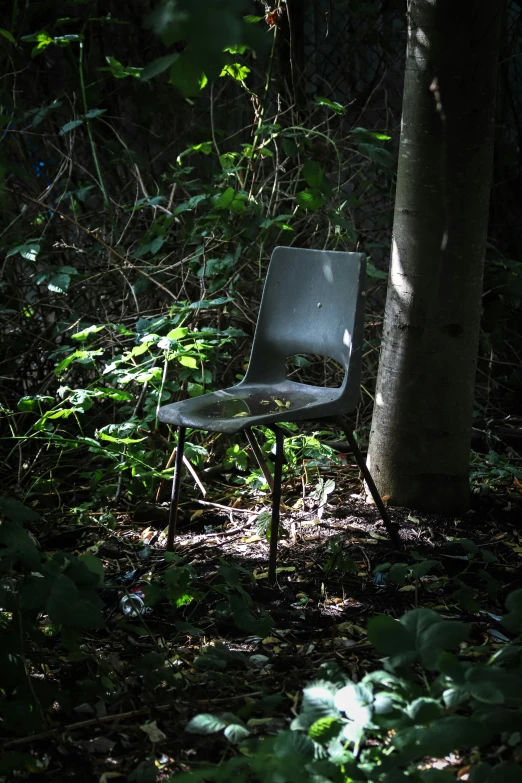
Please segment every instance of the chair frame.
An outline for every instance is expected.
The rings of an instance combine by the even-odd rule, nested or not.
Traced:
[[[276,424],[266,425],[275,433],[276,443],[273,480],[252,429],[244,430],[255,457],[272,491],[272,508],[270,528],[270,540],[268,578],[271,583],[276,582],[277,548],[279,536],[281,495],[282,491],[282,471],[284,459],[284,431]],[[346,418],[341,416],[334,421],[342,430],[370,492],[394,547],[401,547],[401,540],[396,529],[391,520],[355,439],[353,432]],[[166,551],[173,551],[177,527],[181,475],[186,434],[186,427],[179,425],[169,517]]]

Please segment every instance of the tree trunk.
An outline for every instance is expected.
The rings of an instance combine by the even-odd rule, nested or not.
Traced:
[[[493,151],[495,93],[502,0],[408,0],[408,38],[391,264],[368,462],[381,495],[391,495],[390,503],[441,513],[458,513],[469,508],[469,460],[472,414]]]

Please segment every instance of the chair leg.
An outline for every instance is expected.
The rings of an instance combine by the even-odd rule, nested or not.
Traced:
[[[274,471],[274,484],[272,504],[272,512],[270,532],[270,546],[268,576],[269,581],[273,583],[276,581],[277,546],[278,540],[280,516],[282,469],[284,457],[284,435],[282,430],[276,425],[271,425],[276,437],[276,447]]]
[[[274,490],[274,481],[255,436],[252,430],[249,428],[245,430],[245,434],[254,455],[272,493]]]
[[[181,476],[181,472],[183,464],[183,459],[185,440],[186,428],[181,426],[178,429],[178,439],[175,460],[175,464],[172,488],[171,502],[169,516],[168,531],[166,551],[173,552],[173,546],[177,528],[177,517],[179,496]]]
[[[361,472],[380,514],[388,534],[394,545],[398,547],[403,546],[397,531],[392,522],[382,500],[368,468],[355,439],[352,431],[349,425],[343,420],[338,420],[353,453],[357,464]]]

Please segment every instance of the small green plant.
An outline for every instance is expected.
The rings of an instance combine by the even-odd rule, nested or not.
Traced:
[[[464,623],[448,620],[432,610],[421,608],[406,613],[399,621],[386,614],[373,618],[368,623],[368,638],[385,661],[384,668],[365,675],[360,682],[352,682],[334,662],[320,665],[317,680],[304,689],[300,711],[288,728],[272,736],[255,737],[253,729],[236,714],[198,715],[185,727],[188,732],[207,735],[222,732],[239,752],[222,765],[173,776],[175,782],[205,780],[271,783],[390,783],[401,781],[412,783],[452,783],[456,779],[450,762],[439,763],[454,752],[467,761],[473,748],[470,783],[518,783],[520,770],[522,710],[522,647],[512,642],[492,654],[485,648],[468,646],[470,627]],[[519,638],[522,632],[522,589],[507,597],[503,626]],[[495,742],[490,755],[487,748]]]

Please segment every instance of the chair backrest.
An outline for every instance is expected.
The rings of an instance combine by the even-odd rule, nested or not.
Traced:
[[[264,288],[249,366],[244,383],[280,383],[286,379],[286,358],[301,353],[328,356],[341,364],[346,371],[342,389],[350,396],[359,392],[365,298],[365,256],[359,253],[303,249],[291,247],[276,247],[273,252]]]

